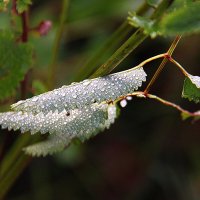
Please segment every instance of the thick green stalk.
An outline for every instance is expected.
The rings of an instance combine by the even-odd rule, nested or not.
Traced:
[[[32,158],[26,155],[22,154],[21,154],[16,161],[12,167],[9,172],[5,177],[1,179],[0,186],[0,199],[4,199],[5,196],[17,178],[22,172],[27,165],[31,160]]]
[[[31,136],[29,135],[22,135],[24,136],[20,136],[15,142],[9,151],[4,158],[5,159],[1,162],[0,169],[0,180],[6,175],[10,168],[12,168],[13,162],[17,158],[18,158],[21,153],[22,148],[27,144],[31,142],[30,141]]]
[[[105,75],[109,73],[117,66],[140,44],[147,38],[147,35],[144,34],[142,30],[143,29],[139,29],[120,47],[100,68],[95,71],[91,77],[92,78]],[[162,15],[166,9],[171,3],[173,1],[167,1],[163,0],[154,12],[151,17],[153,19],[157,19],[162,16]]]
[[[95,54],[90,58],[86,62],[81,68],[79,72],[75,75],[75,81],[79,81],[89,77],[98,67],[99,65],[102,61],[105,56],[106,55],[107,55],[114,49],[121,44],[134,29],[133,27],[129,25],[127,20],[125,20],[119,27]],[[142,15],[148,11],[149,7],[145,1],[144,4],[142,4],[136,12],[138,15]]]
[[[125,59],[135,48],[145,40],[148,36],[143,34],[143,31],[140,29],[136,31],[123,45],[109,58],[106,63],[101,66],[91,77],[92,78],[93,78],[97,77],[102,76],[109,73]]]
[[[19,137],[6,155],[3,160],[0,164],[0,200],[3,199],[7,192],[13,184],[18,177],[23,171],[31,160],[33,158],[32,157],[25,155],[22,151],[23,147],[27,146],[28,145],[37,141],[39,141],[40,137],[34,137],[29,134],[26,134]]]
[[[48,82],[49,90],[50,88],[51,90],[55,83],[55,79],[56,69],[57,65],[56,64],[59,51],[60,44],[62,37],[64,29],[64,27],[66,19],[69,2],[69,0],[63,0],[62,6],[62,10],[61,12],[59,26],[57,30],[53,46],[52,55],[51,61],[49,69]]]
[[[3,199],[6,194],[15,181],[18,177],[23,171],[31,160],[33,158],[32,157],[25,155],[22,151],[23,147],[24,147],[40,140],[40,137],[36,136],[36,137],[31,136],[30,134],[19,136],[17,140],[6,155],[1,163],[0,168],[0,200]]]

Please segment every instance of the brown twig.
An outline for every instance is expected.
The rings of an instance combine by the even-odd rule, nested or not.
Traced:
[[[22,28],[23,32],[22,30],[21,40],[24,44],[25,43],[29,40],[28,39],[29,28],[28,23],[29,19],[28,18],[28,11],[26,11],[21,14],[22,24]],[[21,83],[21,99],[25,99],[28,91],[29,74],[29,71],[25,76],[23,81]]]
[[[133,96],[140,98],[146,98],[153,99],[167,106],[168,106],[172,107],[181,112],[181,114],[184,114],[189,117],[195,117],[199,116],[200,118],[200,113],[199,111],[191,112],[174,103],[161,98],[155,95],[147,93],[144,91],[137,91],[132,93],[131,93],[126,96],[122,96],[118,98],[115,102],[117,102],[121,101],[121,100],[126,98],[127,96],[131,96],[135,97]]]

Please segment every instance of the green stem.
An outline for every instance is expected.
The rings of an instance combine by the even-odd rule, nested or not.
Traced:
[[[12,147],[9,151],[4,158],[5,159],[1,162],[0,169],[0,182],[2,178],[6,175],[10,168],[12,168],[13,163],[15,162],[16,158],[18,158],[21,153],[21,149],[27,144],[30,142],[30,136],[28,135],[25,135],[21,136],[17,139]]]
[[[69,2],[69,0],[63,0],[62,7],[62,9],[60,17],[59,26],[57,30],[53,46],[51,62],[50,61],[49,72],[48,80],[49,90],[50,88],[51,90],[55,83],[55,77],[57,65],[56,64],[59,51],[60,44],[62,37],[64,29],[64,27],[66,19],[67,13]]]
[[[92,78],[93,78],[97,77],[102,76],[109,73],[125,59],[135,48],[147,38],[147,35],[144,35],[142,31],[143,30],[137,30],[120,48],[108,59],[106,63],[101,66],[91,77]]]
[[[174,63],[181,71],[184,75],[188,77],[189,73],[175,60],[171,57],[169,58],[170,62]]]
[[[109,73],[110,72],[126,58],[135,48],[145,40],[148,36],[144,34],[142,29],[138,29],[120,48],[108,59],[106,63],[101,66],[96,72],[95,71],[91,77],[92,78],[96,78],[94,77],[102,76]],[[162,15],[166,9],[171,3],[171,1],[167,1],[163,0],[154,12],[151,17],[152,19],[156,19],[162,16]]]
[[[11,186],[12,186],[14,182],[17,178],[22,172],[31,160],[31,157],[29,157],[23,154],[21,154],[13,165],[9,172],[5,177],[1,179],[0,186],[1,190],[0,191],[0,199],[3,199],[9,190]]]
[[[164,58],[156,71],[154,75],[147,86],[145,90],[146,94],[147,93],[151,90],[150,89],[155,82],[159,76],[164,67],[169,60],[169,59],[174,51],[177,45],[181,38],[181,36],[177,36],[174,40],[169,49],[167,52],[166,57]]]
[[[34,137],[29,134],[26,134],[19,137],[12,147],[6,155],[3,160],[0,164],[0,200],[5,196],[7,192],[13,184],[14,182],[28,164],[31,160],[32,158],[29,156],[24,155],[24,154],[22,151],[23,148],[31,143],[38,141],[41,138],[39,137]]]
[[[75,77],[75,81],[79,81],[89,77],[97,68],[99,64],[103,61],[103,58],[107,55],[115,48],[125,40],[126,38],[134,29],[133,27],[129,25],[127,20],[125,20],[120,26],[113,34],[97,52],[82,66],[80,70]],[[147,11],[149,7],[146,3],[142,4],[136,12],[138,15],[142,15],[147,12]]]
[[[166,53],[162,53],[164,54],[159,54],[155,56],[149,58],[145,60],[138,65],[125,71],[119,72],[116,73],[118,74],[122,73],[123,75],[124,72],[128,72],[136,69],[139,68],[143,67],[144,65],[148,63],[157,59],[162,58],[166,56]]]

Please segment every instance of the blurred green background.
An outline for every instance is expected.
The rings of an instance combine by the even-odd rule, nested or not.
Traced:
[[[34,158],[28,167],[18,179],[7,196],[8,200],[44,200],[65,199],[74,200],[91,199],[100,200],[104,199],[115,200],[127,199],[142,200],[196,200],[200,198],[200,122],[182,121],[178,112],[172,109],[152,100],[138,99],[134,98],[126,108],[122,109],[119,117],[112,127],[83,144],[77,145],[73,144],[66,150],[53,156],[42,158]],[[75,80],[82,67],[95,53],[120,25],[126,19],[128,11],[136,10],[142,1],[131,0],[70,0],[67,16],[56,66],[56,81],[55,88],[71,82]],[[51,59],[53,42],[58,25],[61,6],[61,1],[49,0],[34,0],[30,10],[30,24],[35,27],[43,20],[52,20],[52,28],[46,36],[38,37],[33,34],[29,37],[35,48],[35,54],[32,77],[34,89],[39,92],[43,92],[47,83],[47,76]],[[181,91],[184,78],[174,65],[168,64],[153,88],[152,93],[177,103],[192,111],[200,109],[200,105],[196,105],[181,98]],[[199,63],[200,59],[200,38],[198,34],[188,37],[183,37],[174,53],[174,58],[182,64],[191,74],[200,75]],[[122,63],[117,67],[116,71],[128,69],[138,64],[145,59],[157,54],[165,52],[173,38],[158,37],[154,39],[147,39]],[[146,71],[149,76],[148,81],[161,61],[157,61],[147,65]],[[0,25],[5,28],[8,24],[6,14],[2,14]],[[99,66],[109,58],[116,48],[104,55]]]

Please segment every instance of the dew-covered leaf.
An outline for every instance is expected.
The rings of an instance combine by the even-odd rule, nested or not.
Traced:
[[[48,139],[44,141],[40,142],[37,143],[24,148],[22,149],[24,150],[26,154],[28,154],[32,156],[42,156],[51,155],[55,153],[59,152],[63,150],[70,144],[71,140],[68,140],[57,134],[53,135],[50,135]]]
[[[68,86],[64,86],[60,88],[31,98],[26,100],[17,102],[11,106],[13,110],[17,111],[30,112],[36,114],[41,112],[45,114],[49,113],[50,111],[55,112],[57,109],[59,113],[65,110],[69,111],[78,108],[82,108],[87,105],[90,105],[95,102],[100,103],[104,101],[113,101],[120,97],[126,95],[135,91],[141,86],[143,81],[146,81],[146,74],[142,68],[131,69],[121,72],[116,73],[103,77],[92,79],[85,80],[79,83],[74,83]]]
[[[64,149],[68,145],[69,145],[72,139],[77,138],[81,140],[82,142],[91,137],[95,135],[106,128],[109,128],[112,123],[114,123],[117,113],[116,105],[104,103],[100,104],[96,103],[90,106],[79,109],[71,110],[70,112],[64,111],[60,113],[56,112],[45,115],[41,113],[34,115],[31,113],[16,112],[12,112],[0,113],[0,124],[3,129],[14,130],[19,130],[23,133],[29,131],[33,134],[39,132],[43,134],[49,132],[51,135],[49,140],[40,143],[29,147],[24,150],[30,154],[39,156],[40,155],[52,154],[53,153]]]
[[[4,99],[12,95],[19,84],[21,80],[23,80],[24,76],[28,70],[31,66],[32,60],[32,48],[27,44],[17,44],[11,33],[7,31],[0,31],[0,100]]]
[[[191,101],[193,101],[197,103],[199,103],[200,101],[200,78],[199,76],[195,76],[189,75],[185,78],[184,82],[182,94],[182,97],[187,98]]]

